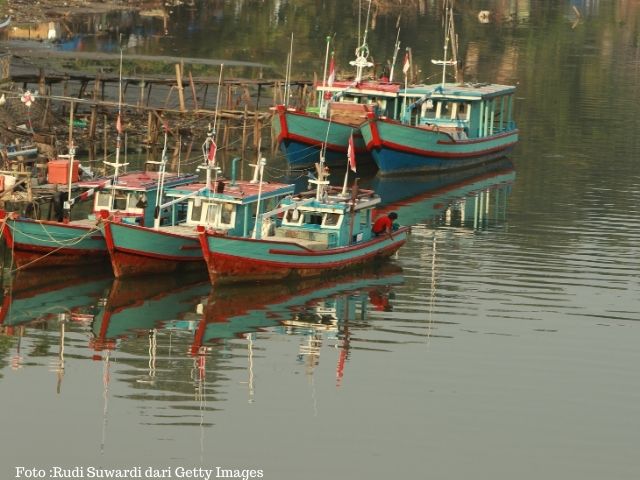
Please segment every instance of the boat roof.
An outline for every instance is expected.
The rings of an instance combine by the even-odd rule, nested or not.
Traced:
[[[246,204],[257,201],[259,192],[263,199],[277,196],[290,195],[294,193],[295,185],[275,182],[271,183],[263,182],[260,192],[260,184],[244,180],[237,180],[233,182],[224,179],[224,188],[222,192],[215,192],[211,190],[203,192],[201,196],[220,200],[225,202]],[[206,186],[205,182],[200,182],[181,185],[166,190],[166,196],[177,197],[186,195],[202,189]]]
[[[348,95],[354,95],[352,94],[371,96],[385,96],[396,97],[401,88],[400,83],[381,82],[373,80],[359,82],[349,81],[334,81],[331,86],[323,85],[320,83],[316,84],[316,90],[323,92],[341,93]]]
[[[119,175],[114,187],[120,190],[145,191],[152,190],[156,190],[158,187],[160,172],[156,171],[136,171],[124,173]],[[165,188],[171,187],[177,184],[193,181],[198,177],[193,174],[179,174],[172,172],[166,172],[164,178]],[[100,187],[104,182],[106,178],[99,178],[94,180],[79,182],[78,186],[86,188]]]
[[[511,86],[498,84],[484,83],[464,83],[462,84],[454,83],[437,84],[412,86],[399,92],[399,96],[416,97],[420,97],[426,95],[432,98],[446,98],[476,100],[501,96],[510,94],[515,92],[516,86]]]
[[[316,191],[312,190],[296,194],[292,199],[293,202],[302,202],[313,199],[311,202],[302,204],[298,207],[301,211],[308,211],[340,213],[344,213],[349,210],[357,211],[358,210],[372,208],[381,202],[381,198],[373,190],[363,189],[359,188],[355,193],[349,189],[346,193],[346,195],[342,195],[342,188],[337,186],[327,186],[325,192],[327,193],[321,201],[315,200],[316,195]]]

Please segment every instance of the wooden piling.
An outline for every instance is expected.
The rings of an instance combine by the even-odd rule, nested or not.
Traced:
[[[182,70],[180,64],[175,65],[176,72],[176,76],[178,95],[179,99],[180,111],[184,112],[187,109],[185,108],[184,95],[182,81]]]

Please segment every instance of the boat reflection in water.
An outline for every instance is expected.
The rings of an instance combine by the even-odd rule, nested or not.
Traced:
[[[417,175],[397,177],[375,177],[367,183],[382,197],[382,205],[377,212],[397,211],[401,223],[405,225],[429,224],[481,229],[505,219],[507,200],[516,176],[514,164],[505,158],[478,167],[436,175]]]
[[[38,272],[22,271],[10,278],[2,292],[3,296],[0,308],[0,333],[6,336],[16,338],[15,349],[11,358],[11,366],[15,371],[23,367],[23,356],[23,337],[34,337],[38,339],[38,346],[31,345],[30,349],[36,351],[35,356],[41,356],[57,343],[57,353],[50,361],[50,368],[57,376],[57,392],[60,393],[62,380],[65,369],[65,336],[68,329],[81,329],[87,327],[94,317],[96,306],[111,282],[111,272],[107,270],[94,270],[90,277],[84,269],[65,268],[49,271],[44,275]]]
[[[166,275],[118,279],[113,280],[112,286],[101,307],[96,314],[92,326],[93,338],[91,344],[94,350],[115,349],[119,340],[147,334],[151,331],[161,329],[192,312],[201,299],[209,294],[211,286],[206,275],[195,274],[182,276]]]
[[[369,310],[391,311],[390,299],[393,295],[393,287],[403,283],[402,269],[397,265],[390,263],[334,277],[330,279],[310,279],[293,284],[277,282],[256,288],[249,286],[229,286],[213,289],[202,309],[203,314],[194,338],[192,354],[206,354],[216,345],[233,338],[246,338],[248,342],[249,364],[249,389],[252,393],[251,369],[254,334],[267,330],[274,334],[297,335],[303,337],[296,357],[302,362],[306,362],[309,374],[317,363],[323,339],[329,337],[340,351],[337,369],[337,383],[341,381],[350,346],[351,330],[354,324],[359,328],[366,328]]]
[[[8,281],[3,291],[3,300],[0,309],[0,324],[4,329],[4,333],[11,335],[18,327],[37,326],[53,319],[60,321],[84,321],[92,319],[95,307],[97,302],[111,282],[112,277],[110,271],[105,269],[94,270],[89,276],[85,269],[67,268],[48,272],[45,276],[39,272],[22,271]]]

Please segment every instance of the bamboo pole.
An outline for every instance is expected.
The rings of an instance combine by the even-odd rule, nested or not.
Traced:
[[[180,64],[175,64],[176,75],[177,87],[179,99],[180,111],[185,111],[185,107],[183,87],[182,80],[182,70]]]
[[[196,91],[192,74],[191,69],[189,72],[189,81],[193,98],[194,109],[198,111],[198,103]]]

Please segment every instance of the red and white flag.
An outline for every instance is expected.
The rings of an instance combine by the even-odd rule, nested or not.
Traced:
[[[331,87],[333,84],[335,80],[335,63],[334,58],[332,53],[332,56],[330,60],[329,69],[329,73],[327,81],[327,85]]]
[[[347,157],[348,155],[348,160],[350,169],[354,172],[356,172],[356,166],[355,149],[354,144],[353,135],[352,133],[349,139]]]
[[[409,53],[410,52],[406,51],[404,60],[403,69],[402,69],[405,76],[407,75],[410,69],[410,58]]]
[[[216,157],[217,146],[214,140],[212,138],[211,141],[207,157],[209,165],[214,166]]]

